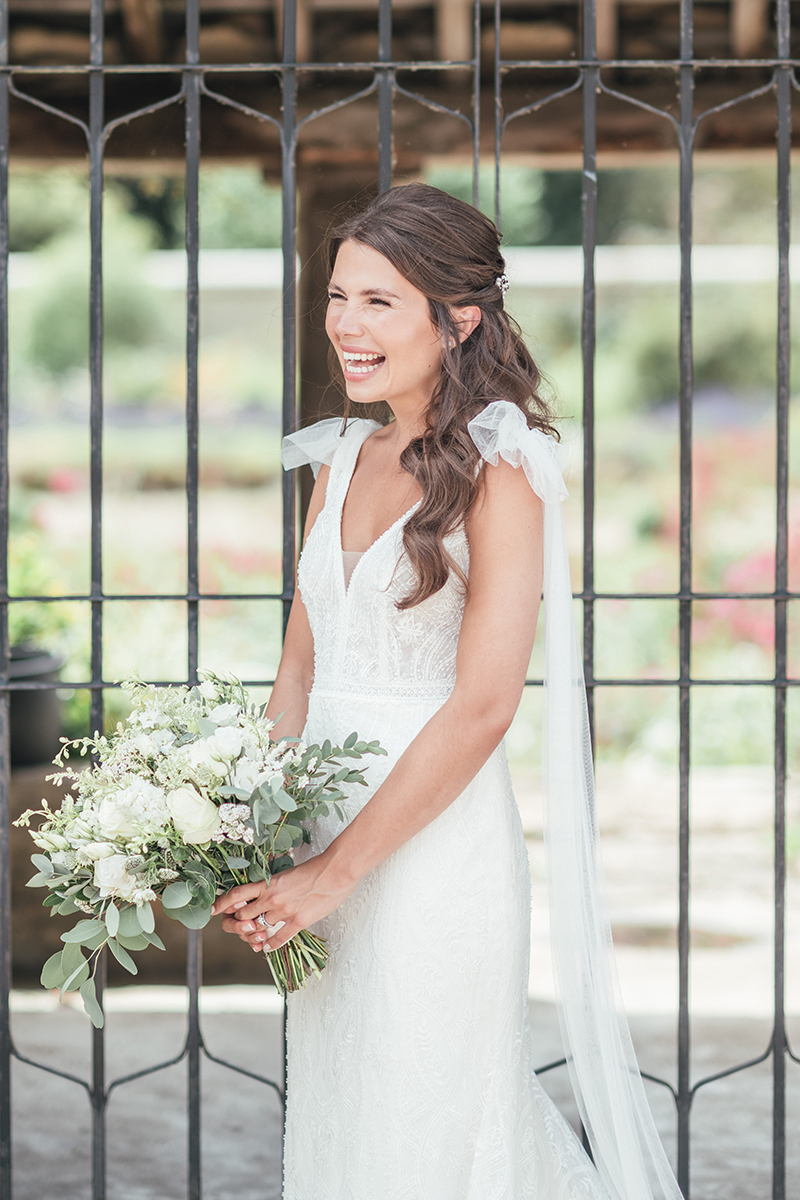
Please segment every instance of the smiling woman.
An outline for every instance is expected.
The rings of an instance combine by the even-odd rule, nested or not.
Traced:
[[[387,192],[333,236],[327,329],[352,407],[381,401],[392,419],[328,421],[286,438],[285,466],[311,462],[318,471],[281,664],[269,706],[278,734],[323,741],[357,730],[387,748],[365,789],[348,788],[343,822],[322,817],[292,867],[265,884],[243,884],[216,901],[225,928],[258,949],[275,949],[312,922],[329,944],[330,960],[322,976],[288,997],[288,1060],[285,1200],[651,1200],[677,1200],[679,1193],[661,1148],[613,1004],[593,875],[590,779],[584,763],[586,720],[560,509],[565,490],[536,367],[504,308],[498,231],[477,210],[428,186],[410,185]],[[528,861],[501,740],[518,706],[531,653],[543,583],[548,614],[547,631],[551,812],[559,861],[554,864],[554,919],[579,1096],[597,1168],[547,1097],[533,1072],[527,1000],[530,896]],[[346,586],[346,554],[361,556]]]

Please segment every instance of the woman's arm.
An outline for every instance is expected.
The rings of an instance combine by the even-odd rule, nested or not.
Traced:
[[[265,715],[276,722],[273,734],[274,738],[300,736],[306,723],[309,693],[313,682],[314,658],[313,640],[307,614],[300,592],[296,590],[288,622],[280,664]],[[304,537],[305,542],[324,504],[329,468],[324,465],[320,470],[312,495],[306,522]]]
[[[249,901],[226,926],[246,937],[256,950],[265,942],[265,934],[251,920],[265,910],[271,923],[286,922],[267,944],[275,949],[304,927],[332,912],[373,868],[435,818],[466,788],[505,734],[518,706],[532,650],[542,583],[542,507],[522,472],[501,461],[496,467],[485,467],[482,494],[469,518],[470,566],[469,590],[458,644],[456,685],[451,696],[413,740],[370,801],[323,853],[276,877],[268,887],[246,884],[230,893],[236,902]]]

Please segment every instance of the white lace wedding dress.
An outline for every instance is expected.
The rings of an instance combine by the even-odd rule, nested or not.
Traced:
[[[330,960],[320,979],[289,997],[285,1200],[607,1200],[608,1196],[644,1200],[639,1175],[631,1186],[606,1186],[534,1076],[528,1014],[530,887],[527,855],[502,744],[468,787],[446,811],[366,877],[348,900],[314,929],[328,939]],[[389,756],[368,761],[369,788],[351,787],[345,815],[354,817],[422,726],[446,700],[454,685],[456,650],[464,601],[463,588],[452,574],[444,589],[414,608],[399,612],[395,602],[409,591],[413,576],[401,543],[407,512],[361,556],[346,587],[340,534],[342,509],[361,445],[377,425],[354,419],[342,437],[340,420],[323,422],[286,439],[284,465],[330,463],[326,500],[299,561],[298,580],[315,640],[315,677],[308,707],[307,739],[342,739],[355,730],[364,739],[379,739]],[[524,439],[537,438],[534,458],[550,440],[528,431],[518,408],[498,401],[488,407],[498,419],[478,443],[488,461],[513,457]],[[323,850],[342,828],[333,816],[314,825],[310,854]],[[470,549],[463,528],[447,539],[447,549],[467,573]]]

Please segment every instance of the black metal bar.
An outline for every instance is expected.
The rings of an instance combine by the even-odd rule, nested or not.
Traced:
[[[378,186],[380,193],[389,190],[392,184],[393,134],[393,88],[394,80],[391,68],[383,68],[378,71],[378,107],[379,111],[378,132]],[[379,0],[378,23],[379,61],[384,64],[392,61],[392,0]]]
[[[597,191],[597,89],[600,69],[593,65],[582,69],[583,85],[583,146],[582,201],[583,286],[582,295],[581,336],[583,395],[582,425],[583,429],[583,665],[591,736],[594,741],[594,531],[595,509],[595,379],[596,311],[595,262]],[[594,0],[584,0],[582,12],[582,51],[584,59],[596,63],[596,29]]]
[[[494,90],[494,151],[495,155],[494,170],[494,220],[497,227],[502,231],[501,220],[501,178],[500,174],[501,152],[501,144],[503,128],[502,79],[500,67],[500,44],[501,0],[494,0],[494,68],[493,72]]]
[[[776,535],[775,598],[775,692],[774,763],[775,776],[774,861],[774,985],[772,1194],[773,1200],[786,1200],[786,1065],[785,987],[786,817],[787,733],[786,729],[788,614],[787,602],[789,541],[788,528],[790,361],[791,350],[789,257],[791,224],[791,110],[792,88],[791,67],[778,69],[776,91],[777,113],[777,201],[778,289],[776,388]],[[777,48],[779,56],[788,58],[790,51],[790,0],[777,0]]]
[[[189,683],[195,683],[198,667],[199,605],[195,598],[199,590],[198,522],[199,444],[199,386],[198,369],[199,341],[199,185],[200,133],[200,77],[194,72],[185,77],[186,160],[185,165],[187,282],[186,313],[186,362],[187,372],[186,417],[187,454],[186,471],[187,513],[187,647]],[[199,0],[187,0],[186,15],[186,63],[196,63],[199,58]]]
[[[296,161],[297,117],[296,40],[296,0],[284,0],[283,15],[282,129],[281,133],[282,169],[283,344],[282,427],[284,435],[297,428],[297,316],[296,255]],[[296,482],[291,472],[284,472],[282,480],[283,532],[282,556],[283,628],[285,632],[294,592],[296,540]]]
[[[480,128],[481,106],[481,9],[480,0],[475,0],[473,18],[473,50],[474,56],[473,85],[473,205],[478,208],[480,197]]]
[[[92,1028],[92,1058],[90,1099],[92,1112],[92,1200],[105,1200],[106,1192],[106,1117],[107,1101],[105,1083],[106,1076],[105,1065],[105,1028]],[[96,997],[99,1004],[103,1005],[106,980],[107,952],[104,948],[98,956],[94,973]]]
[[[800,58],[766,58],[757,59],[699,58],[658,58],[602,59],[602,67],[615,70],[646,69],[674,74],[675,70],[687,65],[700,70],[728,70],[762,69],[787,66],[800,67]],[[396,70],[428,73],[450,71],[454,68],[473,69],[474,59],[403,60],[399,59],[383,62],[379,58],[330,62],[307,62],[291,64],[298,73],[335,74],[374,71],[386,67]],[[282,62],[214,63],[209,61],[181,67],[165,64],[105,64],[104,75],[173,75],[183,72],[244,75],[269,73],[281,75],[287,65]],[[498,65],[503,71],[517,69],[528,70],[535,69],[551,72],[592,67],[597,60],[581,58],[557,59],[502,59],[498,57]],[[91,69],[82,64],[56,65],[0,65],[0,75],[85,75]]]
[[[9,997],[12,981],[11,941],[10,810],[9,693],[5,689],[8,679],[8,604],[0,599],[0,1200],[11,1200],[12,1190],[11,1129],[11,1042]],[[9,507],[8,482],[8,229],[9,92],[7,76],[0,78],[0,596],[5,597],[8,591],[8,560],[7,556]],[[8,61],[8,0],[0,1],[0,63]]]
[[[186,471],[187,513],[187,597],[197,595],[199,588],[198,510],[199,464],[199,190],[200,132],[200,74],[192,72],[184,76],[186,144],[185,180],[186,204],[187,307],[186,353],[187,371],[186,416],[187,456]],[[187,1044],[188,1094],[188,1200],[202,1200],[200,1063],[202,1040],[199,1023],[199,990],[202,978],[201,933],[191,929],[187,933],[187,984],[189,991]],[[187,666],[189,684],[197,682],[199,644],[199,602],[193,598],[187,598]],[[199,60],[199,0],[186,0],[186,63],[195,65]]]
[[[692,516],[692,406],[693,384],[692,311],[692,276],[691,272],[694,104],[694,73],[688,62],[693,55],[693,0],[680,0],[680,52],[685,64],[680,67],[680,122],[679,126],[680,182],[679,238],[681,255],[679,336],[680,514],[680,590],[685,593],[691,592],[692,568],[691,530]],[[691,602],[684,599],[679,602],[679,879],[678,955],[679,965],[678,1028],[678,1150],[677,1179],[683,1193],[688,1199],[690,1190],[690,1124],[691,1086],[689,988],[690,935],[689,916],[690,866],[690,797],[689,793],[691,750]]]
[[[200,930],[187,930],[187,984],[189,993],[187,1045],[186,1050],[188,1075],[188,1200],[201,1200],[202,1190],[200,1066],[203,1043],[199,1017],[199,990],[202,979],[202,944]]]
[[[103,268],[102,245],[103,221],[104,79],[104,0],[91,0],[90,23],[89,127],[90,222],[90,312],[89,316],[91,556],[91,675],[93,683],[103,680],[103,615],[102,502],[103,480]],[[105,1029],[92,1028],[92,1200],[106,1200],[106,1180]],[[90,705],[92,731],[102,731],[104,726],[104,698],[102,689],[92,689]],[[95,979],[97,1000],[102,1007],[106,962],[104,951],[96,962]]]

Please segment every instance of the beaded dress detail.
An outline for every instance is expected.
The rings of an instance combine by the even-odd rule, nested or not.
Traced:
[[[321,977],[288,998],[288,1070],[284,1200],[607,1200],[608,1194],[572,1131],[541,1088],[533,1072],[528,1013],[530,882],[523,834],[502,745],[449,808],[368,875],[349,898],[314,930],[329,940],[330,960]],[[409,611],[396,608],[413,581],[401,539],[408,512],[362,555],[345,587],[341,540],[341,513],[361,445],[377,424],[352,420],[341,437],[342,422],[334,419],[286,438],[285,465],[330,463],[326,499],[299,560],[298,581],[314,636],[315,668],[306,733],[310,741],[342,739],[355,730],[366,740],[379,739],[389,755],[369,762],[369,788],[353,787],[345,805],[346,820],[353,818],[422,727],[452,693],[465,591],[453,573],[442,590]],[[343,827],[335,816],[315,823],[309,854],[322,851]],[[469,545],[463,527],[447,538],[447,549],[466,574],[469,568]]]

